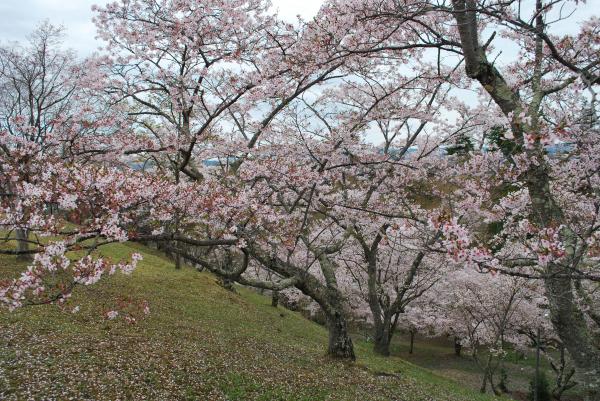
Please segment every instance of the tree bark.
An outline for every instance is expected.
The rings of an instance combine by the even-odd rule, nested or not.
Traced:
[[[462,345],[459,338],[455,336],[454,339],[454,352],[456,357],[461,357]]]
[[[414,330],[410,330],[410,341],[409,354],[413,354],[414,348],[414,342],[415,332]]]
[[[480,388],[480,393],[485,394],[487,389],[487,380],[488,376],[487,373],[487,369],[484,373],[483,380],[482,384]]]
[[[329,313],[326,312],[327,325],[329,334],[328,355],[337,359],[344,359],[353,361],[356,359],[351,338],[348,333],[347,324],[345,317],[341,311],[333,311]]]
[[[329,339],[328,354],[334,358],[345,359],[355,361],[355,356],[352,341],[348,333],[346,317],[343,309],[344,299],[338,287],[335,272],[335,265],[324,251],[318,257],[319,262],[325,281],[324,291],[325,297],[313,296],[316,301],[319,302],[325,313],[329,332]],[[316,287],[312,294],[318,295],[321,291]]]
[[[493,391],[495,392],[494,386],[492,381],[493,375],[492,371],[491,370],[491,365],[493,356],[490,354],[487,359],[486,365],[484,370],[482,386],[481,385],[480,392],[485,394],[487,390],[487,386],[488,378]]]
[[[28,231],[23,229],[15,229],[15,236],[17,244],[16,247],[18,252],[17,259],[19,261],[28,262],[33,259],[31,255],[25,252],[29,252],[29,243],[27,242],[28,238]]]
[[[390,331],[390,323],[384,319],[383,325],[380,326],[375,329],[374,344],[374,351],[378,354],[385,356],[390,356],[390,342],[391,338]]]
[[[279,292],[277,291],[272,291],[271,302],[271,306],[275,308],[277,308],[279,300]]]
[[[593,346],[583,313],[577,306],[573,297],[572,280],[565,278],[548,278],[545,284],[550,305],[551,317],[554,327],[557,331],[561,340],[569,352],[585,387],[586,393],[585,401],[593,401],[600,400],[600,358],[598,350]]]

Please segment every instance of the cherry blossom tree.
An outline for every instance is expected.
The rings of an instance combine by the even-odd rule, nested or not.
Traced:
[[[277,291],[293,287],[313,299],[325,313],[329,331],[329,355],[353,360],[355,354],[347,328],[347,305],[356,295],[370,307],[379,351],[386,354],[398,317],[409,308],[433,311],[419,301],[440,279],[442,264],[471,270],[478,277],[452,281],[454,288],[475,280],[482,289],[487,278],[499,295],[512,289],[515,296],[542,282],[554,331],[584,378],[590,399],[598,395],[598,251],[597,125],[590,110],[595,110],[598,79],[598,19],[584,21],[577,36],[560,35],[552,29],[564,19],[558,2],[537,1],[534,7],[521,7],[520,1],[327,1],[314,20],[291,25],[270,14],[269,3],[259,0],[162,1],[134,0],[94,8],[99,37],[106,42],[105,55],[80,64],[54,46],[59,30],[42,25],[29,49],[2,49],[0,142],[2,205],[0,225],[18,233],[20,244],[14,255],[36,255],[26,274],[2,286],[0,297],[8,306],[65,300],[75,284],[89,284],[119,268],[128,272],[137,259],[113,263],[98,257],[97,247],[115,241],[154,241],[167,244],[170,251],[233,282]],[[463,342],[472,337],[491,344],[508,333],[515,304],[498,312],[485,311],[485,333],[455,332]],[[498,38],[512,42],[520,57],[502,65],[494,63]],[[458,156],[442,157],[444,146],[467,140],[475,145]],[[58,271],[67,273],[61,285],[49,291],[42,283]],[[461,99],[465,89],[478,94],[477,106]],[[75,263],[66,259],[66,252],[85,251]],[[57,204],[61,214],[48,213],[48,204]],[[484,384],[493,377],[486,362]],[[560,145],[568,152],[551,151]]]
[[[30,264],[19,278],[3,281],[0,291],[0,302],[11,309],[25,305],[47,303],[65,303],[75,285],[89,285],[96,282],[105,274],[112,274],[119,269],[129,274],[141,257],[135,253],[130,261],[113,261],[100,257],[98,248],[111,242],[128,240],[130,234],[137,231],[136,222],[145,219],[160,221],[165,209],[165,200],[173,200],[169,193],[172,189],[161,177],[131,171],[131,155],[137,153],[144,143],[128,130],[117,108],[110,107],[103,90],[104,77],[96,59],[77,61],[72,53],[60,49],[61,30],[45,22],[32,34],[30,47],[16,45],[1,50],[2,122],[0,126],[0,187],[2,191],[0,202],[0,225],[3,231],[2,243],[8,243],[13,239],[12,232],[17,232],[18,249],[1,248],[2,253],[28,257]]]
[[[76,94],[75,80],[71,79],[73,74],[78,75],[78,67],[73,52],[60,50],[63,30],[45,21],[30,35],[28,45],[22,46],[17,44],[5,45],[0,49],[0,131],[6,131],[16,138],[45,146],[47,136],[52,134],[54,127],[72,111]],[[27,229],[17,226],[14,231],[19,252],[18,257],[25,260],[30,259]],[[11,192],[10,186],[4,186],[10,182],[6,180],[1,191],[7,194]],[[7,146],[2,149],[5,155],[11,154]]]
[[[593,247],[596,230],[595,174],[597,170],[594,146],[591,142],[595,129],[578,124],[583,96],[588,96],[595,104],[595,88],[598,83],[598,19],[593,17],[582,23],[576,35],[564,35],[559,32],[560,23],[570,15],[566,12],[567,2],[536,2],[535,7],[524,7],[521,2],[483,2],[458,0],[450,2],[428,2],[328,3],[341,14],[351,14],[382,27],[378,43],[367,50],[370,54],[379,51],[388,52],[419,44],[424,48],[435,49],[441,64],[446,57],[464,59],[466,76],[480,84],[482,104],[478,111],[487,110],[488,125],[506,127],[499,152],[478,158],[479,167],[502,173],[512,187],[505,187],[502,194],[498,185],[485,185],[490,175],[461,176],[468,186],[469,198],[477,203],[462,205],[472,210],[481,204],[481,216],[491,210],[491,203],[483,205],[481,200],[486,199],[508,206],[509,201],[519,201],[520,213],[512,208],[509,219],[488,217],[488,222],[501,223],[503,235],[510,236],[519,225],[523,231],[520,239],[500,248],[506,253],[497,254],[498,243],[468,249],[461,246],[451,249],[458,241],[468,240],[474,246],[477,230],[472,237],[462,235],[457,218],[448,241],[449,249],[465,262],[474,261],[488,269],[543,281],[554,327],[586,381],[589,400],[597,398],[599,353],[594,333],[599,329],[588,310],[597,308],[578,293],[579,281],[588,289],[596,287],[597,269]],[[499,54],[494,45],[500,36],[518,50],[518,57],[508,60],[503,68],[493,60]],[[571,144],[571,157],[557,157],[547,150],[555,142]],[[409,32],[423,33],[418,38],[410,37]],[[485,194],[486,187],[497,192]]]
[[[507,119],[505,139],[517,145],[503,155],[514,163],[519,175],[516,181],[521,185],[521,193],[526,199],[527,217],[520,222],[536,235],[539,247],[534,247],[549,302],[552,321],[555,329],[572,356],[577,367],[585,377],[589,400],[597,398],[600,390],[599,382],[600,351],[592,333],[599,328],[586,310],[592,306],[580,301],[576,289],[579,281],[598,274],[592,243],[596,234],[597,204],[595,193],[596,158],[589,151],[594,145],[586,146],[595,130],[578,126],[571,109],[561,107],[577,99],[582,90],[589,89],[594,97],[594,87],[598,82],[598,19],[590,19],[583,24],[577,37],[555,35],[552,31],[552,4],[539,0],[527,21],[523,10],[516,8],[517,3],[480,5],[473,1],[453,1],[452,5],[465,61],[467,75],[479,82]],[[487,59],[488,47],[479,41],[479,17],[489,17],[489,23],[506,26],[505,34],[519,45],[522,58],[511,66],[513,71],[503,74]],[[563,163],[550,157],[543,146],[556,140],[577,143],[582,159],[576,161],[572,158]],[[586,189],[569,190],[573,182],[581,182]],[[565,200],[575,198],[581,204],[580,208]],[[586,217],[582,219],[581,208],[588,210]]]
[[[522,278],[496,274],[492,278],[471,268],[451,270],[440,280],[420,299],[410,307],[405,318],[423,334],[438,336],[447,335],[455,337],[462,347],[471,349],[471,354],[482,370],[482,379],[481,392],[486,392],[488,383],[495,394],[500,394],[500,390],[494,380],[495,372],[502,363],[506,352],[511,348],[528,347],[535,339],[535,334],[539,328],[544,328],[544,332],[550,337],[553,332],[545,307],[547,302],[542,293],[540,283]]]
[[[301,217],[309,213],[310,203],[305,204],[306,188],[326,179],[314,171],[314,160],[301,169],[295,166],[298,161],[307,159],[306,152],[296,141],[284,138],[276,116],[300,101],[300,96],[317,85],[336,77],[342,62],[328,58],[326,51],[314,53],[314,58],[305,56],[320,38],[308,27],[301,31],[268,15],[268,4],[261,1],[248,2],[222,1],[195,3],[171,1],[160,5],[150,1],[137,1],[124,4],[113,3],[97,10],[96,22],[101,36],[115,55],[109,62],[113,67],[108,90],[128,112],[137,132],[152,143],[140,156],[150,160],[150,170],[171,178],[176,190],[190,202],[172,202],[162,221],[139,232],[137,238],[169,241],[177,254],[229,280],[273,290],[294,285],[317,301],[326,313],[330,330],[329,354],[344,358],[355,358],[346,327],[342,297],[337,288],[328,256],[338,246],[316,241],[321,235]],[[208,220],[201,218],[196,210],[202,207],[191,187],[203,188],[212,205],[217,203],[223,207]],[[256,264],[271,272],[276,280],[266,281],[241,274]],[[238,246],[212,249],[212,253],[193,252],[193,247],[221,244]],[[218,167],[206,164],[209,159],[220,160]],[[299,150],[294,161],[288,157],[292,149]],[[312,254],[309,262],[295,253]],[[317,272],[306,271],[315,265]],[[165,225],[167,215],[173,220]],[[287,204],[295,198],[297,205]],[[232,262],[224,267],[223,260]]]

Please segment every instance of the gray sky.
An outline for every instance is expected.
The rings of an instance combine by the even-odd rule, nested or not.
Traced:
[[[91,6],[95,4],[105,4],[108,0],[0,0],[0,42],[13,41],[23,41],[28,33],[32,31],[38,22],[48,18],[55,25],[63,24],[67,29],[66,46],[75,50],[82,56],[88,55],[97,49],[98,44],[95,40],[95,27],[91,21],[92,17]],[[298,14],[305,19],[309,19],[315,15],[324,0],[272,0],[274,7],[279,10],[281,16],[293,22]],[[554,27],[554,33],[575,33],[578,28],[578,22],[591,16],[600,14],[600,0],[588,0],[575,6],[572,2],[564,9],[575,13],[571,18]],[[504,51],[503,57],[511,58],[515,56],[513,49],[504,47],[501,40],[497,39],[494,44]],[[524,0],[524,7],[534,4],[533,0]]]
[[[83,56],[88,55],[96,49],[98,44],[95,40],[95,27],[91,21],[92,17],[91,6],[95,4],[106,4],[107,0],[0,0],[0,41],[24,41],[28,33],[32,31],[38,22],[48,18],[55,25],[63,24],[67,29],[67,37],[65,42],[68,48],[72,48]],[[299,13],[303,18],[308,19],[315,15],[323,1],[319,0],[272,0],[274,7],[278,9],[282,17],[289,20],[294,20]]]

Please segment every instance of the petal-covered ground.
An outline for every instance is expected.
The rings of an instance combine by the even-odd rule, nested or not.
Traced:
[[[294,312],[270,306],[270,299],[243,288],[233,293],[218,286],[214,277],[190,268],[175,270],[172,264],[158,253],[138,245],[118,244],[106,249],[113,259],[124,258],[134,250],[141,251],[145,258],[132,276],[115,276],[95,286],[77,288],[66,309],[50,306],[27,307],[13,312],[0,311],[0,400],[430,400],[464,401],[492,399],[397,358],[381,358],[372,353],[368,344],[357,341],[358,363],[348,364],[330,360],[325,355],[327,334],[325,329]],[[148,301],[151,314],[131,325],[120,316],[112,320],[106,319],[106,312],[116,308],[116,303],[123,298],[135,301]],[[24,267],[11,257],[0,257],[0,278],[14,276]],[[78,313],[70,312],[78,306]]]

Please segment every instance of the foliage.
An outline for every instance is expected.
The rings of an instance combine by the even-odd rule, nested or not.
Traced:
[[[471,139],[468,136],[464,135],[459,137],[453,145],[446,148],[446,153],[449,155],[453,155],[466,156],[475,149],[474,145]]]

